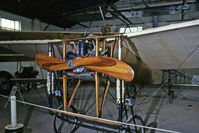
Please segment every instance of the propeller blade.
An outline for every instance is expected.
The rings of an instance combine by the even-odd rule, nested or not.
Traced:
[[[89,57],[83,58],[72,60],[65,60],[67,61],[60,60],[56,58],[48,56],[44,54],[39,53],[36,57],[36,63],[43,69],[51,71],[56,71],[68,69],[72,69],[78,67],[91,66],[89,65],[96,66],[112,66],[116,64],[116,61],[111,58],[103,57],[102,56],[96,57]]]
[[[40,54],[40,53],[36,55],[36,61],[37,65],[43,69],[51,71],[56,71],[60,70],[69,69],[66,63],[66,61],[63,61],[53,57],[48,56],[44,54]]]
[[[118,60],[117,59],[117,63],[115,65],[111,66],[84,66],[84,67],[89,69],[95,71],[105,74],[118,79],[123,80],[127,82],[129,82],[133,80],[134,76],[134,72],[130,66],[125,63]]]
[[[130,66],[123,62],[116,59],[102,56],[94,57],[87,57],[79,59],[63,61],[56,58],[47,56],[48,55],[41,54],[37,54],[36,59],[36,63],[42,68],[46,70],[52,71],[56,71],[68,69],[72,69],[78,67],[84,67],[94,71],[96,71],[110,76],[116,78],[129,82],[133,80],[134,76],[134,72]]]

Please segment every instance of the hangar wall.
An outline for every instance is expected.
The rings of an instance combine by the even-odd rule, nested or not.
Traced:
[[[45,29],[45,27],[49,24],[42,22],[36,18],[35,19],[31,19],[21,16],[20,16],[10,13],[0,10],[0,17],[7,18],[7,19],[16,20],[21,22],[21,30],[24,31],[41,31]],[[49,25],[46,30],[51,31],[59,31],[57,30],[61,31],[60,30],[62,31],[66,29],[62,28],[52,25]]]
[[[61,30],[61,31],[65,30],[65,29],[52,25],[47,26],[47,23],[42,22],[36,18],[35,19],[31,19],[24,17],[20,16],[10,13],[0,10],[0,17],[8,19],[20,21],[21,23],[21,30],[24,31],[41,31],[47,27],[46,30],[51,31],[56,31]],[[17,72],[17,62],[0,62],[0,71],[7,71],[11,73],[14,77],[16,70]],[[25,61],[21,62],[22,67],[27,67],[34,66],[32,67],[40,72],[38,76],[40,78],[42,78],[42,73],[41,75],[40,69],[36,64],[34,61]],[[44,77],[46,77],[46,71],[42,71]],[[20,68],[18,66],[18,72]]]

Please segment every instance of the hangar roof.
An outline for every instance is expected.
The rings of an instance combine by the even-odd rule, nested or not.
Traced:
[[[70,28],[75,25],[79,25],[84,27],[88,27],[88,24],[82,23],[84,22],[102,20],[102,17],[98,7],[101,6],[106,20],[113,20],[115,19],[120,20],[121,23],[115,22],[108,25],[126,25],[145,24],[150,21],[152,16],[172,15],[178,15],[171,18],[171,16],[167,17],[159,18],[159,22],[161,21],[166,22],[175,21],[179,21],[197,19],[197,14],[199,10],[199,0],[75,0],[71,1],[67,0],[2,0],[0,6],[0,10],[10,12],[18,15],[27,17],[33,19],[37,18],[38,19],[49,24],[55,25],[64,28]],[[109,13],[112,16],[105,16]],[[143,18],[145,17],[149,17],[149,19]]]
[[[51,24],[64,28],[73,26],[75,24],[81,24],[75,16],[75,14],[82,12],[86,15],[88,11],[92,11],[95,7],[100,6],[98,5],[112,4],[118,0],[2,0],[0,6],[0,10],[2,10],[13,13],[19,15],[27,17],[32,19],[37,18],[42,21]]]

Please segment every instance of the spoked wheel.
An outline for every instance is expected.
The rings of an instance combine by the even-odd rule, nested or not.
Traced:
[[[135,115],[133,108],[134,105],[136,100],[134,99],[136,99],[135,95],[136,95],[135,87],[134,85],[134,90],[131,88],[129,84],[128,83],[126,88],[125,95],[125,101],[123,106],[124,110],[122,116],[122,121],[128,123],[136,125],[144,126],[144,123],[141,117],[137,115]],[[129,125],[125,125],[123,129],[123,133],[144,133],[145,131],[143,127]],[[132,94],[134,93],[133,97],[129,95]]]
[[[130,120],[129,119],[128,123],[132,123],[136,125],[139,125],[144,126],[144,123],[141,117],[136,115],[133,117],[135,118],[131,117]],[[128,126],[127,127],[127,132],[132,133],[144,133],[145,131],[143,127]],[[135,120],[135,124],[134,122]]]
[[[132,107],[129,107],[129,110],[124,111],[123,116],[123,122],[124,122],[136,125],[144,126],[144,123],[141,117],[137,115],[133,115],[133,112],[131,110]],[[141,127],[128,125],[124,127],[123,133],[145,133],[145,131],[143,127]]]
[[[75,132],[78,128],[79,126],[77,125],[78,119],[74,117],[65,115],[63,114],[56,114],[55,116],[54,114],[53,121],[53,125],[55,133],[71,133]],[[68,111],[75,113],[77,112],[75,108],[72,105]],[[57,109],[62,110],[63,110],[63,106],[61,106]]]

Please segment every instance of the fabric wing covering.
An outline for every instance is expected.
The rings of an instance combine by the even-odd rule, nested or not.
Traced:
[[[166,26],[144,30],[140,32],[126,34],[131,40],[131,41],[135,43],[135,45],[138,50],[139,54],[143,60],[147,65],[153,69],[178,69],[195,68],[199,68],[199,20],[195,20],[193,21],[186,22],[179,24],[174,24]]]
[[[84,34],[85,33],[79,32],[73,32],[53,31],[10,31],[0,31],[0,46],[11,50],[17,53],[21,53],[28,57],[36,58],[35,57],[37,53],[49,54],[48,53],[48,44],[62,44],[62,40],[65,38],[69,39],[76,38],[82,38]],[[53,47],[55,48],[54,50],[57,56],[61,59],[61,57],[58,51],[57,47]],[[69,45],[67,45],[67,49],[70,50],[71,50],[71,46]],[[62,49],[62,45],[59,45],[60,49]]]

